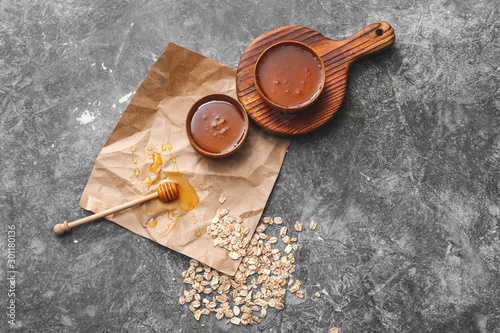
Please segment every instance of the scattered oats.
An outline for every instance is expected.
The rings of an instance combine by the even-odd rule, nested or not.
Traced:
[[[224,315],[223,311],[217,311],[216,314],[216,318],[217,320],[221,320],[224,316]]]
[[[294,226],[294,227],[297,232],[301,232],[302,230],[302,224],[298,221],[297,221]]]
[[[233,318],[234,316],[234,315],[231,309],[226,309],[224,312],[227,318]]]
[[[316,223],[313,219],[313,221],[311,221],[310,225],[310,229],[313,230],[315,230],[317,226],[317,221]]]
[[[315,296],[318,298],[322,297],[321,296],[319,292],[315,292]]]
[[[235,316],[238,316],[240,313],[240,309],[239,307],[235,305],[233,308],[233,312]]]
[[[272,298],[269,302],[269,306],[273,308],[276,307],[276,301],[273,299]]]
[[[216,216],[220,218],[219,219],[224,217],[225,216],[229,213],[229,209],[225,208],[219,208],[217,211]]]
[[[282,238],[282,240],[284,243],[288,245],[290,243],[291,239],[287,234],[286,236]]]
[[[224,194],[221,194],[219,198],[219,202],[220,204],[224,204],[227,198],[226,197]]]
[[[298,245],[295,243],[293,243],[292,246],[293,249],[296,253],[298,250]]]
[[[239,254],[237,252],[231,251],[230,253],[229,251],[229,256],[230,258],[235,260],[239,258]]]
[[[195,319],[198,321],[200,319],[202,312],[201,310],[196,310],[195,314],[194,315]]]
[[[291,250],[297,250],[297,238],[288,236],[288,230],[286,226],[279,229],[280,236],[286,245],[284,252],[278,248],[278,237],[270,237],[266,232],[269,226],[275,224],[280,225],[283,221],[281,217],[274,218],[264,217],[262,223],[258,225],[254,234],[250,234],[250,228],[243,226],[243,218],[230,216],[227,208],[221,207],[207,227],[207,235],[213,238],[213,245],[227,249],[229,258],[241,260],[236,272],[232,277],[217,271],[195,260],[190,260],[190,267],[182,273],[183,282],[191,286],[179,300],[182,305],[186,304],[197,320],[203,315],[209,315],[214,312],[217,320],[227,317],[226,324],[243,325],[250,325],[261,322],[261,318],[265,318],[269,307],[279,310],[283,310],[287,289],[302,299],[306,293],[300,289],[301,284],[299,280],[293,280],[292,275],[296,269],[294,254]]]
[[[329,332],[330,333],[338,333],[339,331],[339,329],[335,327],[334,327],[330,329]]]
[[[257,298],[254,302],[255,304],[260,306],[262,307],[266,307],[268,306],[268,302],[263,299],[258,298],[258,300]]]
[[[207,234],[211,236],[214,239],[213,244],[214,247],[218,246],[224,248],[230,252],[229,255],[232,259],[237,259],[245,254],[244,248],[248,245],[248,241],[245,239],[245,235],[249,233],[250,229],[246,227],[243,231],[241,226],[242,220],[240,217],[227,216],[228,209],[224,208],[220,208],[217,212],[217,214],[212,221],[211,225],[207,227]]]
[[[290,289],[291,292],[294,293],[298,291],[300,289],[301,283],[299,280],[296,280],[294,284]]]

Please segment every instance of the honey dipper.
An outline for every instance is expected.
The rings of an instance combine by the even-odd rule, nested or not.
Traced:
[[[54,232],[58,235],[62,235],[72,230],[70,229],[72,228],[88,222],[93,221],[106,216],[142,203],[158,198],[164,202],[169,202],[174,200],[179,197],[179,188],[177,182],[166,182],[159,185],[156,192],[134,200],[106,210],[102,212],[68,223],[68,221],[64,221],[64,223],[61,223],[54,226]]]

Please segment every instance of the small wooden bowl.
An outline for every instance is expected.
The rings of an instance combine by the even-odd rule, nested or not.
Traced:
[[[187,115],[186,122],[186,132],[190,143],[197,152],[206,157],[217,159],[227,157],[234,154],[242,145],[248,133],[249,119],[245,109],[239,101],[229,96],[221,94],[212,94],[203,97],[193,104]],[[212,101],[221,101],[230,103],[240,112],[243,118],[244,126],[243,132],[236,144],[227,150],[224,150],[220,152],[215,152],[205,149],[198,144],[193,137],[191,126],[192,121],[195,114],[202,105]]]
[[[256,61],[254,72],[254,82],[256,90],[263,100],[272,108],[285,113],[296,113],[305,110],[315,103],[321,94],[325,85],[326,73],[324,64],[320,56],[309,46],[301,42],[290,40],[286,40],[272,45],[263,51]],[[259,68],[263,63],[263,59],[266,59],[273,52],[278,52],[278,49],[287,46],[292,46],[299,49],[312,56],[313,61],[315,61],[320,65],[321,81],[317,88],[312,88],[310,93],[311,97],[306,96],[307,100],[298,104],[288,105],[281,104],[277,101],[268,96],[263,87],[259,74]],[[293,63],[293,73],[300,73],[303,69],[309,71],[306,68],[304,63]],[[291,80],[299,80],[295,78]],[[297,82],[293,82],[292,83],[297,84]],[[307,80],[304,77],[303,80]]]

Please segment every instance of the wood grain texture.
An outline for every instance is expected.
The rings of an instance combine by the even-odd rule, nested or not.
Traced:
[[[274,29],[263,34],[257,38],[247,47],[240,60],[237,71],[237,93],[239,99],[246,109],[249,116],[256,124],[268,133],[278,136],[295,136],[309,133],[319,128],[332,118],[342,104],[345,94],[349,66],[355,61],[388,49],[394,43],[395,35],[391,26],[387,22],[379,21],[367,26],[349,38],[339,41],[331,40],[318,32],[305,27],[297,26],[285,26]],[[254,82],[254,71],[256,62],[261,53],[271,45],[286,40],[298,41],[309,45],[321,58],[325,66],[326,74],[325,88],[317,102],[310,108],[297,114],[286,114],[273,109],[265,103],[256,90]]]

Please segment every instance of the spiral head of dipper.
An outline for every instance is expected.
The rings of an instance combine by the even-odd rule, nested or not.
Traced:
[[[174,200],[178,198],[179,196],[179,188],[176,182],[166,182],[160,184],[157,189],[159,199],[164,202],[169,202]]]

